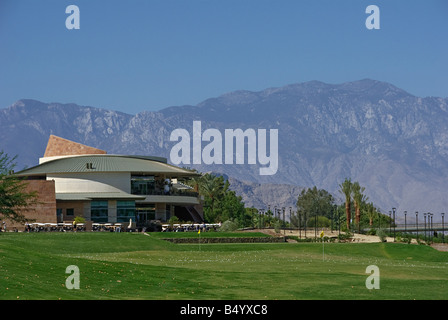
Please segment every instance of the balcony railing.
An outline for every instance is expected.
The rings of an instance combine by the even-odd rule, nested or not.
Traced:
[[[196,197],[196,199],[199,195],[198,193],[190,190],[181,190],[173,189],[168,192],[163,191],[165,190],[154,189],[152,190],[148,190],[145,192],[139,192],[139,190],[138,190],[134,192],[133,190],[132,194],[137,195],[152,195],[173,196],[179,196],[192,197]]]

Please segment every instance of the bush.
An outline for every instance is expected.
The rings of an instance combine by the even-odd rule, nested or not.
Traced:
[[[317,219],[317,227],[320,228],[326,228],[330,227],[331,223],[331,220],[326,217],[322,216],[318,216]],[[308,219],[307,224],[308,227],[315,227],[316,220],[315,217],[312,217]]]
[[[83,223],[87,222],[86,221],[85,218],[84,218],[80,216],[76,216],[74,220],[76,224]]]
[[[338,239],[339,241],[343,241],[351,239],[353,236],[353,234],[349,232],[344,232],[346,233],[342,233],[338,235]]]
[[[158,232],[162,231],[162,225],[160,221],[156,220],[150,220],[152,221],[147,221],[144,226],[144,230],[148,232]]]
[[[223,232],[225,232],[234,231],[238,229],[238,225],[234,222],[232,220],[228,220],[224,222],[223,222],[219,230]]]
[[[281,226],[281,222],[280,221],[276,221],[274,224],[274,229],[276,233],[280,233]]]
[[[376,234],[380,239],[381,242],[386,242],[386,239],[387,235],[385,231],[383,230],[385,229],[378,229],[376,233]]]

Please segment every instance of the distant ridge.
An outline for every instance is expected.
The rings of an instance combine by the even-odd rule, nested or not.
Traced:
[[[389,83],[368,79],[339,84],[329,84],[313,81],[266,89],[256,92],[242,90],[207,99],[195,106],[174,106],[155,112],[146,111],[133,115],[98,108],[57,103],[45,103],[33,100],[20,100],[10,107],[0,110],[0,134],[1,148],[11,155],[18,155],[19,167],[34,165],[51,134],[116,154],[133,154],[157,156],[169,159],[169,153],[174,144],[168,139],[175,128],[184,128],[191,133],[193,120],[202,121],[202,129],[214,128],[222,132],[228,128],[279,129],[279,166],[276,176],[259,176],[258,167],[243,165],[187,165],[203,172],[219,172],[248,183],[274,185],[290,185],[300,187],[316,186],[327,190],[342,202],[342,197],[338,191],[338,184],[348,177],[366,187],[366,195],[386,213],[394,206],[401,216],[405,212],[445,212],[448,207],[448,133],[448,99],[437,97],[417,97]],[[265,191],[267,200],[273,192]]]

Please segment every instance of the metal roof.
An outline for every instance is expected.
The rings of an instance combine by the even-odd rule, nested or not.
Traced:
[[[41,164],[21,171],[16,173],[17,176],[35,176],[58,173],[79,173],[102,172],[130,172],[133,174],[164,174],[168,177],[181,177],[194,176],[198,175],[196,172],[181,168],[162,162],[161,158],[127,155],[83,155],[81,156],[65,157],[45,162]]]

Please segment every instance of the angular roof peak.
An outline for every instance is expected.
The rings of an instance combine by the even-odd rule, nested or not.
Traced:
[[[107,154],[107,152],[103,150],[88,146],[75,142],[53,135],[50,135],[45,152],[44,157],[64,156],[71,155],[79,155],[102,154]]]

